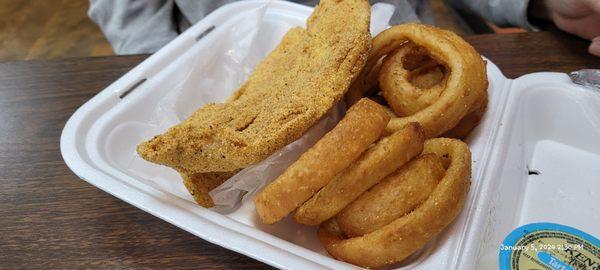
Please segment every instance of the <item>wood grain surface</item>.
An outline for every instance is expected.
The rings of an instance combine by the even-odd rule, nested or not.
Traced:
[[[11,62],[0,64],[0,269],[87,269],[91,268],[114,269],[148,268],[157,269],[252,269],[269,267],[257,261],[209,243],[171,225],[107,194],[75,176],[64,163],[60,154],[59,141],[62,128],[67,120],[78,107],[143,60],[147,56],[111,56],[106,57],[24,62]],[[514,77],[537,71],[557,71],[562,72],[586,68],[600,68],[600,59],[587,54],[585,41],[567,35],[543,33],[473,36],[467,38],[481,53],[500,66],[507,76]]]
[[[112,49],[101,31],[87,16],[89,1],[73,0],[54,0],[50,1],[38,0],[0,0],[0,62],[14,60],[49,59],[72,57],[113,55]]]

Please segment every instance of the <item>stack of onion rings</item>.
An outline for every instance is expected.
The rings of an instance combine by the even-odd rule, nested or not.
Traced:
[[[340,173],[310,199],[297,209],[295,216],[296,221],[308,225],[317,225],[333,217],[364,192],[422,152],[424,139],[422,130],[418,123],[411,123],[404,128],[382,139],[376,144],[365,152],[345,170]]]
[[[410,212],[428,198],[437,185],[440,179],[444,176],[446,168],[445,169],[441,158],[434,154],[424,154],[412,160],[395,173],[387,177],[378,184],[362,195],[341,211],[336,218],[340,228],[347,236],[351,237],[360,236],[374,231],[390,223],[394,220]]]
[[[373,143],[379,139],[390,118],[385,109],[378,104],[368,99],[363,99],[350,108],[342,120],[329,132],[311,148],[306,152],[281,175],[275,181],[271,183],[254,198],[256,209],[262,221],[267,224],[271,224],[280,220],[301,205],[323,187],[327,185],[336,175],[348,167]],[[345,150],[340,151],[341,147]]]
[[[253,199],[261,221],[268,224],[275,223],[296,209],[294,216],[297,222],[309,225],[319,225],[318,236],[328,252],[337,259],[364,267],[373,268],[400,262],[432,240],[457,217],[464,205],[470,187],[471,169],[471,152],[465,143],[454,138],[465,138],[484,116],[488,103],[486,66],[480,55],[468,44],[454,33],[419,24],[406,24],[392,27],[373,38],[373,50],[364,69],[349,90],[346,100],[351,107],[346,118],[278,178]],[[379,106],[365,96],[390,107]],[[381,96],[371,96],[381,89]]]
[[[423,154],[433,154],[438,157],[446,159],[447,167],[443,177],[436,186],[426,200],[421,203],[415,202],[401,202],[373,205],[369,207],[379,207],[381,212],[398,214],[397,208],[402,204],[414,205],[419,204],[416,208],[408,210],[404,214],[385,225],[378,227],[379,219],[388,219],[390,215],[381,218],[375,217],[367,217],[374,221],[375,230],[347,239],[347,234],[334,218],[320,225],[318,236],[328,252],[337,259],[364,267],[373,268],[401,261],[423,246],[438,234],[456,218],[463,206],[470,187],[471,167],[471,155],[468,146],[460,140],[444,138],[435,138],[425,142]],[[362,197],[370,195],[366,192],[354,202],[363,204],[378,203],[377,201],[366,202]],[[346,221],[359,220],[365,212],[354,212],[349,214],[358,216],[349,219],[345,217]],[[378,189],[379,185],[386,185],[385,181],[373,187],[372,192],[391,192]],[[420,200],[420,196],[411,196],[406,199]],[[407,170],[414,170],[419,168],[413,166]],[[347,223],[345,227],[355,226]],[[361,227],[360,223],[354,227]]]
[[[393,132],[411,122],[419,122],[423,128],[427,139],[442,136],[463,138],[477,125],[487,107],[487,80],[485,63],[475,49],[454,33],[433,27],[420,24],[405,24],[395,26],[377,35],[373,40],[373,49],[365,67],[349,90],[346,100],[348,104],[352,104],[379,85],[383,95],[387,102],[398,117],[391,120],[386,128],[387,132]]]

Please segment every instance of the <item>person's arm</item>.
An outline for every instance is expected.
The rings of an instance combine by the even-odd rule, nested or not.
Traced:
[[[553,21],[558,28],[564,31],[592,41],[588,49],[590,53],[595,55],[600,56],[600,0],[532,0],[531,13],[532,16],[536,16],[541,19],[545,19]]]
[[[100,27],[117,54],[128,54],[153,53],[173,39],[178,35],[176,22],[174,16],[174,2],[171,0],[90,0],[90,7],[88,11],[89,17]]]
[[[529,23],[528,16],[533,16],[533,18],[549,20],[553,22],[560,29],[564,31],[592,41],[588,49],[590,53],[595,55],[600,56],[600,0],[449,0],[456,6],[460,8],[466,8],[495,23],[501,26],[508,25],[517,26],[531,30],[535,28]]]
[[[535,28],[529,23],[527,17],[529,0],[448,0],[454,7],[471,11],[492,22],[500,26],[516,26],[531,30]]]

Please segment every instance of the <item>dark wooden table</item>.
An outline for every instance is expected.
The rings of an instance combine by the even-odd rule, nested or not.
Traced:
[[[148,56],[116,56],[112,57],[71,59],[53,61],[12,62],[0,64],[0,269],[64,268],[186,268],[267,268],[264,264],[204,241],[130,205],[121,201],[81,180],[66,167],[60,154],[59,141],[61,131],[66,121],[77,108]],[[540,33],[474,36],[467,38],[479,51],[498,65],[506,75],[513,78],[528,73],[540,71],[554,71],[565,72],[585,68],[600,68],[600,59],[587,54],[585,41],[563,34]]]

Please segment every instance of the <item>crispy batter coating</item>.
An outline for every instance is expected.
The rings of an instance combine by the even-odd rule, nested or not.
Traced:
[[[271,183],[255,197],[254,201],[258,215],[264,223],[269,224],[275,223],[287,215],[315,194],[320,189],[326,185],[340,172],[349,166],[355,160],[374,142],[379,139],[390,118],[385,109],[380,105],[368,98],[364,98],[351,107],[347,113],[337,125],[287,169],[284,173]]]
[[[217,187],[237,173],[237,171],[233,172],[226,172],[204,173],[198,173],[189,175],[185,174],[181,174],[185,186],[198,204],[204,207],[209,208],[214,206],[213,200],[208,193],[212,190]]]
[[[335,104],[340,100],[365,63],[371,44],[369,28],[370,18],[370,6],[367,0],[322,0],[308,20],[307,29],[297,28],[291,29],[284,37],[279,45],[259,64],[246,82],[224,103],[211,103],[204,106],[182,123],[171,128],[165,133],[139,145],[136,151],[146,160],[171,167],[185,173],[233,171],[259,162],[275,151],[297,139],[314,124]]]
[[[470,113],[468,114],[452,129],[443,134],[441,137],[462,139],[466,138],[471,132],[481,121],[486,111],[487,111],[488,99],[487,95],[484,95],[479,104],[476,104]]]
[[[433,104],[443,92],[448,75],[443,64],[431,58],[425,48],[418,46],[409,41],[407,44],[397,49],[393,52],[385,57],[379,75],[379,86],[384,97],[390,106],[397,115],[402,117],[412,115]]]
[[[391,133],[411,122],[419,122],[424,130],[426,138],[435,138],[456,127],[462,119],[469,114],[480,110],[485,111],[485,107],[481,107],[482,102],[487,102],[487,91],[488,83],[485,63],[475,49],[454,33],[430,26],[419,24],[404,24],[394,26],[377,35],[373,40],[373,50],[363,71],[351,87],[346,98],[347,104],[352,104],[378,83],[377,75],[390,69],[384,69],[381,59],[395,52],[405,56],[410,50],[397,50],[405,46],[419,46],[434,62],[439,64],[447,74],[440,84],[443,87],[434,87],[427,89],[412,90],[408,88],[408,93],[397,99],[387,100],[396,112],[400,116],[391,120],[386,130]],[[412,85],[408,81],[409,72],[405,72],[396,79],[405,81],[404,86]],[[467,122],[460,130],[464,130],[468,127],[475,127]],[[399,68],[405,69],[405,63],[400,62]],[[388,98],[393,95],[384,93],[384,97]],[[407,91],[406,87],[394,91]],[[396,101],[400,102],[395,105],[391,104]],[[466,132],[461,131],[459,135]]]
[[[400,130],[382,139],[375,145],[366,151],[346,169],[340,173],[336,177],[296,211],[295,216],[296,221],[308,225],[317,225],[333,217],[367,190],[416,156],[420,154],[423,148],[424,137],[422,129],[418,123],[411,123]]]
[[[319,238],[329,253],[336,258],[362,267],[373,268],[401,261],[430,241],[452,222],[458,215],[463,207],[470,187],[471,169],[471,154],[467,145],[460,140],[443,138],[436,138],[425,142],[423,154],[432,153],[440,157],[448,157],[449,165],[444,176],[428,198],[413,211],[370,233],[357,237],[345,239],[344,235],[339,228],[335,219],[331,219],[322,225],[318,232]]]
[[[449,74],[444,64],[431,58],[424,47],[418,46],[409,41],[407,44],[397,49],[389,55],[385,57],[379,74],[379,84],[382,94],[390,106],[398,116],[409,116],[415,114],[436,102],[446,87],[446,83]],[[486,111],[488,101],[486,92],[484,92],[478,102],[474,104],[470,112],[453,128],[442,135],[441,137],[457,138],[461,139],[466,137],[479,123]]]
[[[390,223],[394,220],[410,212],[428,198],[437,185],[439,180],[444,176],[445,170],[441,158],[433,154],[425,154],[414,159],[405,165],[393,174],[387,177],[368,191],[363,194],[340,212],[336,219],[341,230],[349,237],[360,236],[374,231]]]

